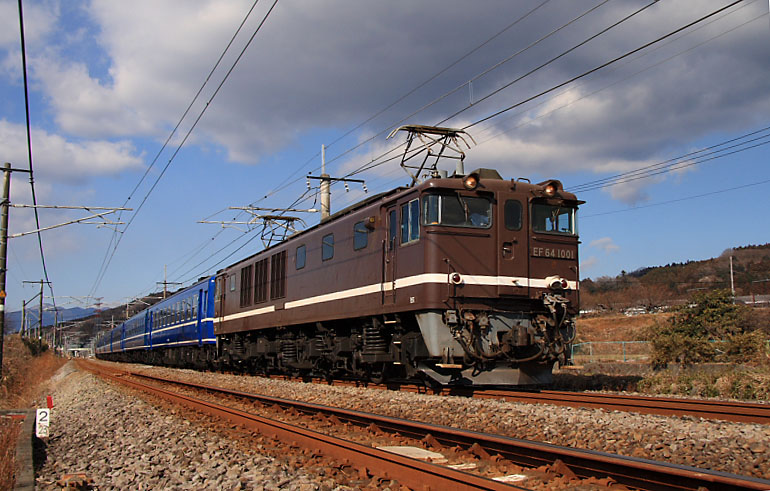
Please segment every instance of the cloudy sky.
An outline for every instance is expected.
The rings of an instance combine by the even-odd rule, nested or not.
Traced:
[[[769,242],[770,162],[770,120],[770,25],[767,0],[746,0],[630,56],[523,104],[526,100],[676,30],[731,3],[727,0],[651,2],[586,0],[452,2],[259,0],[251,11],[253,0],[78,1],[26,0],[24,4],[34,178],[39,205],[131,207],[116,226],[72,225],[42,233],[48,273],[60,306],[84,305],[80,297],[95,296],[110,304],[155,290],[167,264],[168,281],[187,283],[262,248],[259,235],[197,221],[245,219],[228,206],[312,207],[304,176],[319,169],[321,144],[327,145],[328,172],[338,177],[373,162],[403,141],[384,139],[393,127],[405,123],[466,127],[477,143],[467,153],[466,168],[492,167],[506,177],[557,178],[587,201],[580,211],[582,277],[614,276],[623,270],[717,256],[729,247]],[[28,168],[17,0],[0,0],[0,160]],[[13,311],[38,290],[22,282],[40,280],[43,274],[36,235],[9,240],[7,302]],[[356,175],[366,181],[370,193],[408,182],[396,162],[387,162]],[[30,209],[13,208],[9,222],[12,235],[36,229]],[[28,175],[14,173],[10,196],[14,204],[32,203]],[[83,211],[40,209],[41,227],[76,219]],[[337,210],[362,197],[361,189],[333,189],[332,206]],[[317,214],[306,216],[308,226],[318,222]]]

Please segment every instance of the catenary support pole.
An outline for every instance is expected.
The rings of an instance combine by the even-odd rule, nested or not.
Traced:
[[[5,162],[3,169],[3,193],[0,220],[0,376],[2,376],[3,348],[3,344],[5,332],[5,314],[6,282],[7,250],[8,230],[9,208],[9,200],[11,169],[10,163]]]

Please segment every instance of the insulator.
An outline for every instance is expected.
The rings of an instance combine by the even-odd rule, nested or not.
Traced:
[[[362,183],[363,191],[366,193],[368,193],[368,191],[367,187],[365,183]]]
[[[349,192],[349,187],[347,182],[344,182],[344,187],[346,192]]]
[[[307,188],[309,190],[311,189],[311,185],[309,179],[306,180]]]

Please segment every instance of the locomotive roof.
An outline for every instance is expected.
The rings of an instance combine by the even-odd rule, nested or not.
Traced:
[[[311,232],[344,216],[366,207],[384,198],[398,194],[402,192],[436,186],[436,180],[443,180],[445,185],[456,180],[457,189],[462,189],[462,179],[469,175],[475,174],[481,180],[490,180],[506,182],[514,182],[516,187],[520,187],[533,191],[550,183],[558,183],[562,199],[577,205],[583,202],[576,199],[575,195],[563,190],[559,181],[550,180],[535,184],[526,181],[516,180],[506,180],[494,169],[479,168],[466,175],[454,175],[446,177],[429,179],[413,187],[400,186],[393,189],[370,196],[333,214],[328,218],[311,227],[298,232],[278,243],[256,252],[217,271],[217,275],[235,265],[249,260],[264,252],[280,246],[293,239]],[[456,188],[454,185],[448,185],[448,189]]]

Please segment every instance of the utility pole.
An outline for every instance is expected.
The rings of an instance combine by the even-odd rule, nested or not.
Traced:
[[[44,284],[50,285],[52,283],[48,281],[42,280],[36,281],[23,281],[23,283],[36,284],[40,284],[39,301],[39,310],[38,315],[39,319],[38,326],[37,336],[39,347],[42,347],[42,339],[43,317]]]
[[[157,282],[158,285],[162,284],[164,288],[163,293],[163,299],[167,298],[168,290],[168,285],[180,285],[183,283],[177,282],[168,282],[167,279],[167,265],[164,265],[164,281],[162,282]]]
[[[735,302],[735,289],[734,285],[733,266],[733,257],[731,254],[730,259],[730,277],[731,289],[733,301],[734,304]]]
[[[2,209],[0,213],[0,376],[2,376],[3,347],[3,343],[5,332],[5,311],[7,251],[8,229],[10,183],[11,171],[10,163],[6,162],[3,168],[3,186]]]

